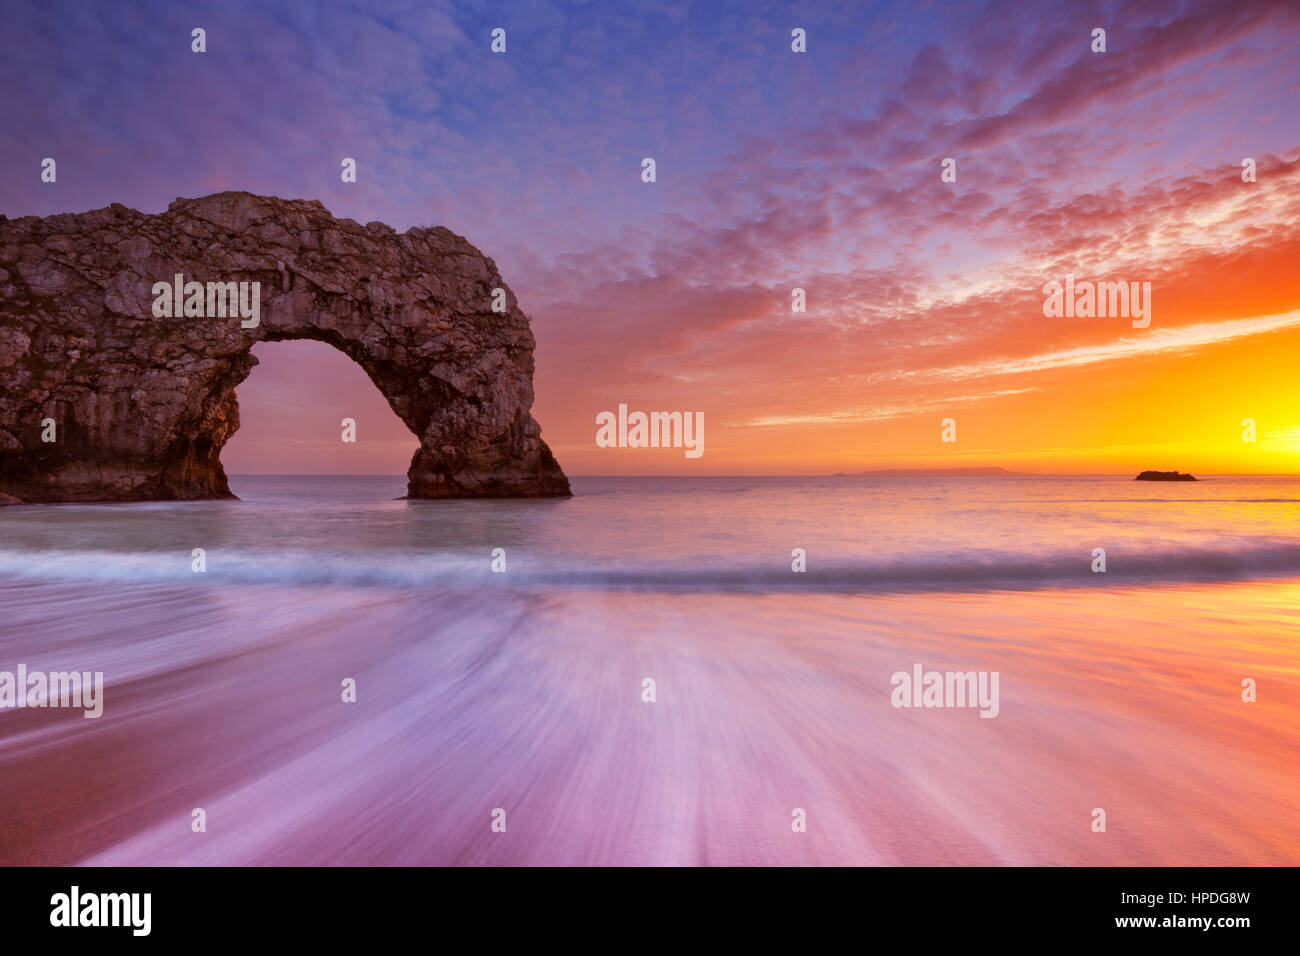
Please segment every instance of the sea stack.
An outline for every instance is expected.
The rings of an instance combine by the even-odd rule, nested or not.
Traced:
[[[1190,474],[1186,474],[1175,471],[1164,472],[1147,470],[1140,473],[1134,480],[1147,481],[1196,481],[1197,479]]]

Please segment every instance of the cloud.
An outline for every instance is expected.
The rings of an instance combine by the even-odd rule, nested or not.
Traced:
[[[226,188],[319,199],[336,215],[396,226],[446,224],[491,255],[535,324],[538,409],[548,433],[573,442],[613,393],[640,393],[659,407],[705,407],[743,423],[869,422],[877,412],[926,406],[917,383],[1015,374],[1019,392],[1053,369],[1177,354],[1266,331],[1300,306],[1293,270],[1300,247],[1300,119],[1294,107],[1300,11],[1293,2],[1108,4],[1084,14],[1071,4],[1002,2],[917,16],[907,4],[840,4],[804,10],[810,53],[789,52],[789,7],[778,3],[652,4],[382,2],[348,5],[227,3],[196,13],[163,3],[30,2],[10,4],[0,55],[26,92],[0,100],[0,211],[42,215],[121,203],[159,212],[175,197]],[[1041,285],[1066,273],[1154,282],[1157,325],[1140,337],[1122,323],[1044,321]],[[189,31],[200,19],[208,31],[208,54],[189,52]],[[1110,52],[1089,52],[1090,28],[1105,22]],[[1259,182],[1241,184],[1238,163],[1247,154],[1259,162]],[[58,157],[58,185],[39,182],[39,160]],[[490,53],[489,29],[507,27],[509,53]],[[359,183],[339,182],[341,157],[358,159]],[[639,181],[640,158],[657,158],[659,182]],[[957,158],[958,182],[939,182],[939,160]],[[790,313],[790,289],[805,288],[810,311]],[[1005,392],[957,390],[969,403]]]
[[[1014,395],[1024,394],[1036,390],[1032,387],[1020,389],[1007,389],[979,394],[950,396],[922,403],[847,410],[817,414],[793,415],[759,418],[743,424],[753,427],[765,427],[789,425],[857,424],[903,418],[928,413],[955,403],[978,402]]]
[[[1242,337],[1266,334],[1287,329],[1300,327],[1300,310],[1282,315],[1244,319],[1152,330],[1149,334],[1126,336],[1103,344],[1063,349],[1015,359],[987,361],[969,365],[949,367],[927,373],[930,377],[956,380],[1032,373],[1047,370],[1144,357],[1167,352],[1180,352],[1223,343]]]

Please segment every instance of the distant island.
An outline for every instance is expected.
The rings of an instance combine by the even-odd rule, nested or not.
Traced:
[[[1010,471],[1002,468],[994,467],[960,467],[958,468],[909,469],[893,469],[856,472],[853,476],[888,476],[911,477],[936,476],[1023,476],[1027,473]],[[832,477],[846,477],[845,473],[838,473]]]
[[[1196,481],[1197,479],[1190,474],[1186,474],[1175,471],[1164,472],[1147,470],[1140,473],[1134,480],[1145,481]]]

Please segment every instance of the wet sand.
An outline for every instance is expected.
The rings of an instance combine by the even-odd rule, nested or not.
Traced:
[[[0,710],[0,862],[7,864],[807,864],[1250,865],[1300,862],[1300,580],[1261,583],[907,595],[697,594],[595,591],[397,591],[373,588],[0,583],[0,668],[103,670],[106,679],[104,717],[90,721],[74,710]],[[919,663],[927,669],[1000,672],[1000,715],[983,720],[974,709],[894,709],[890,675]],[[1258,681],[1258,702],[1241,701],[1242,677]],[[341,680],[356,678],[358,702],[341,701]],[[791,832],[792,809],[807,811],[807,833]],[[207,832],[191,832],[192,809],[206,810]],[[1090,830],[1095,807],[1107,810],[1107,832]],[[493,809],[506,809],[506,833],[491,832]],[[657,701],[642,702],[642,678],[656,680]]]

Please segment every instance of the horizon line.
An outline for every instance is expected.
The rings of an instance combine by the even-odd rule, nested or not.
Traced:
[[[935,477],[974,478],[1003,477],[1041,477],[1045,478],[1090,477],[1128,477],[1132,472],[1023,472],[1006,470],[1003,474],[961,474],[966,469],[915,469],[901,468],[855,472],[825,473],[777,473],[667,474],[654,473],[640,474],[572,473],[567,476],[573,478],[801,478],[886,476],[893,472],[908,473],[908,477],[917,477],[918,471],[931,471]],[[228,474],[227,478],[248,477],[340,477],[407,478],[407,474],[296,472],[241,472]],[[1200,472],[1204,477],[1263,477],[1300,478],[1300,472]]]

